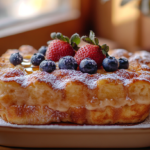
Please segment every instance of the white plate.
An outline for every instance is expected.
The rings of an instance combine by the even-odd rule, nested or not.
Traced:
[[[91,148],[89,147],[96,148],[102,148],[100,147],[107,148],[114,148],[143,147],[149,147],[150,145],[150,117],[149,117],[142,123],[135,125],[125,126],[127,125],[119,125],[103,126],[93,125],[95,126],[89,125],[82,125],[84,126],[76,125],[39,125],[41,126],[33,125],[14,125],[7,123],[0,119],[0,145],[6,146],[17,147],[62,147],[60,148],[69,147],[78,147]]]

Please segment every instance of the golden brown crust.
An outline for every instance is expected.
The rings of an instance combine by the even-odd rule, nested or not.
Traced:
[[[106,124],[128,124],[137,123],[143,121],[149,115],[149,111],[150,105],[146,105],[134,104],[136,105],[128,106],[126,105],[119,108],[116,108],[108,106],[102,109],[96,110],[87,110],[86,108],[82,107],[71,107],[65,112],[58,111],[52,109],[47,106],[32,106],[22,105],[24,106],[12,105],[6,108],[1,115],[2,117],[5,121],[9,121],[10,123],[23,124],[47,124],[52,123],[69,122],[79,124],[92,124],[90,125],[99,124],[99,125]]]
[[[117,57],[127,57],[130,63],[129,70],[122,69],[112,73],[108,73],[103,69],[99,69],[96,74],[92,75],[88,74],[84,74],[79,71],[67,70],[56,70],[50,74],[45,72],[37,71],[32,71],[30,75],[22,65],[19,65],[15,67],[1,58],[0,63],[0,114],[3,119],[11,123],[22,124],[48,124],[54,122],[69,122],[79,124],[116,124],[137,123],[143,121],[148,116],[150,107],[150,71],[149,73],[150,61],[147,52],[137,52],[132,54],[124,50],[116,50],[111,52],[111,54]],[[28,47],[31,55],[34,51],[31,47],[26,46],[19,49],[22,53]],[[10,52],[3,55],[4,59],[6,55],[10,57]],[[26,56],[27,53],[23,53],[23,56]]]
[[[29,59],[30,59],[34,53],[37,53],[37,50],[33,47],[29,45],[23,45],[18,49],[8,49],[1,57],[6,59],[10,59],[9,58],[12,53],[16,53],[18,52],[24,57],[22,58]]]

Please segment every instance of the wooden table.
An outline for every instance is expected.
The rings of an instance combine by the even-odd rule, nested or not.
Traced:
[[[38,148],[33,149],[35,148],[16,148],[4,147],[0,146],[0,150],[34,150]],[[81,148],[73,148],[73,150],[90,150],[93,148],[85,148],[87,149]],[[45,150],[62,150],[66,148],[61,149],[63,148],[48,148]],[[93,150],[111,150],[111,148],[107,148],[109,149],[101,148],[96,148]],[[133,148],[128,148],[130,149],[124,148],[126,149],[120,148],[117,149],[118,150],[136,150]],[[143,150],[150,150],[150,146],[149,148],[141,148],[138,150],[142,149]],[[67,148],[67,150],[70,150],[72,148]],[[37,150],[43,150],[41,148]],[[113,149],[114,149],[116,148],[112,148]]]

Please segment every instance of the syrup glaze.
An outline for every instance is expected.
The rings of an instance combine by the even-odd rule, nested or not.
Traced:
[[[102,69],[98,70],[97,73],[92,75],[78,71],[72,70],[59,70],[58,67],[58,63],[57,66],[57,70],[53,71],[52,73],[48,73],[39,71],[39,67],[38,67],[31,65],[30,60],[25,58],[21,65],[23,68],[23,70],[14,68],[5,68],[3,69],[1,74],[0,75],[0,80],[4,82],[15,82],[19,84],[22,88],[26,88],[32,84],[39,82],[37,83],[43,82],[50,86],[52,89],[57,90],[66,90],[66,86],[70,84],[71,83],[83,84],[87,89],[94,90],[98,90],[100,81],[107,81],[107,84],[112,83],[117,85],[119,84],[124,86],[125,94],[126,92],[126,97],[122,100],[118,100],[119,104],[114,106],[117,107],[127,104],[131,105],[136,100],[132,100],[129,96],[128,89],[129,86],[138,81],[142,81],[144,83],[150,84],[150,73],[149,71],[141,70],[140,69],[136,71],[134,69],[130,69],[130,67],[128,70],[122,69],[110,73],[106,72]],[[102,107],[115,104],[115,102],[113,99],[109,101],[106,99],[99,103],[97,107],[102,106]],[[96,100],[97,102],[97,97],[93,96],[90,100],[90,102],[91,106],[88,106],[89,109],[92,109],[96,107],[92,105]],[[149,99],[145,101],[139,98],[137,101],[140,103],[148,104],[150,103]],[[146,57],[146,55],[144,51],[143,54],[138,53],[135,55],[140,55],[141,58]],[[140,65],[144,62],[139,61],[136,65]]]
[[[30,83],[29,79],[31,78],[35,78],[40,81],[43,82],[50,84],[53,88],[58,89],[63,89],[67,83],[67,82],[74,81],[78,81],[83,83],[88,86],[89,89],[93,89],[96,88],[97,84],[97,80],[106,79],[107,79],[111,82],[112,81],[119,81],[123,83],[124,85],[125,86],[135,80],[140,80],[150,82],[150,72],[148,71],[141,71],[143,70],[136,71],[128,69],[129,70],[121,69],[111,73],[108,73],[103,70],[101,73],[97,73],[92,75],[78,71],[72,70],[58,70],[58,63],[57,66],[57,70],[56,70],[50,74],[48,73],[39,71],[39,66],[35,66],[31,65],[30,60],[24,59],[24,60],[21,65],[24,69],[24,71],[15,68],[6,68],[6,71],[4,67],[4,70],[2,71],[7,72],[1,76],[0,75],[0,79],[4,81],[14,81],[20,84],[24,87],[28,86]],[[20,82],[21,80],[21,84]]]
[[[141,69],[142,64],[148,66],[149,68],[149,64],[139,60],[139,59],[134,60],[136,61],[131,61],[130,66],[128,70],[121,69],[110,73],[106,72],[102,69],[98,70],[97,73],[92,75],[78,71],[72,70],[56,70],[51,73],[41,72],[38,67],[30,66],[30,60],[25,60],[20,66],[13,67],[1,68],[0,79],[0,86],[6,89],[1,89],[4,91],[0,91],[0,99],[5,109],[6,107],[9,115],[9,111],[15,115],[13,116],[17,119],[6,116],[9,122],[22,121],[22,117],[21,114],[31,115],[28,119],[27,123],[38,124],[48,123],[46,118],[49,118],[52,122],[69,121],[81,124],[80,118],[84,117],[83,122],[81,123],[94,124],[109,123],[109,118],[115,121],[110,123],[118,122],[122,122],[124,116],[128,118],[126,115],[130,114],[131,111],[133,115],[129,115],[128,123],[137,122],[144,120],[148,116],[150,101],[149,93],[147,97],[142,95],[144,90],[144,88],[150,90],[150,74],[149,70],[145,70]],[[108,90],[109,93],[113,93],[117,89],[120,97],[106,98],[111,96],[101,99],[100,91],[101,85],[107,90],[107,86],[114,87]],[[137,89],[136,88],[137,85],[143,89],[139,96],[137,91],[135,97],[133,88]],[[40,113],[43,107],[46,113],[42,115],[43,114],[38,115],[38,109]],[[123,117],[120,116],[121,121],[116,121],[120,114],[124,114]],[[69,95],[70,89],[73,87],[74,92]],[[97,115],[101,113],[105,115],[103,119],[100,114],[98,118]],[[26,122],[18,122],[18,124],[26,124]],[[145,57],[145,55],[136,54],[143,57]],[[108,120],[105,122],[101,121],[104,119]],[[70,120],[69,117],[76,117]],[[54,115],[54,119],[50,119]],[[64,121],[60,119],[64,117]],[[129,89],[132,89],[130,94]],[[10,97],[12,100],[8,101]],[[86,122],[88,118],[90,121]],[[13,88],[16,88],[13,92]],[[42,122],[36,122],[37,120]],[[143,85],[148,87],[143,87]],[[12,95],[17,95],[17,97]],[[133,114],[136,112],[136,115]],[[34,114],[34,117],[31,116]],[[141,109],[141,113],[139,113]],[[136,121],[134,120],[136,117]]]

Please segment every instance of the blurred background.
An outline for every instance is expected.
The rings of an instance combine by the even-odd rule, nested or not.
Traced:
[[[111,49],[118,48],[122,48],[126,49],[130,51],[142,50],[146,50],[150,51],[150,29],[149,4],[148,6],[149,0],[0,0],[0,55],[4,53],[8,49],[16,49],[23,45],[31,45],[37,49],[38,49],[43,45],[47,45],[47,41],[50,41],[50,32],[60,32],[69,37],[74,33],[79,32],[80,36],[89,34],[89,30],[93,30],[99,38],[101,44],[105,43],[109,45]]]

